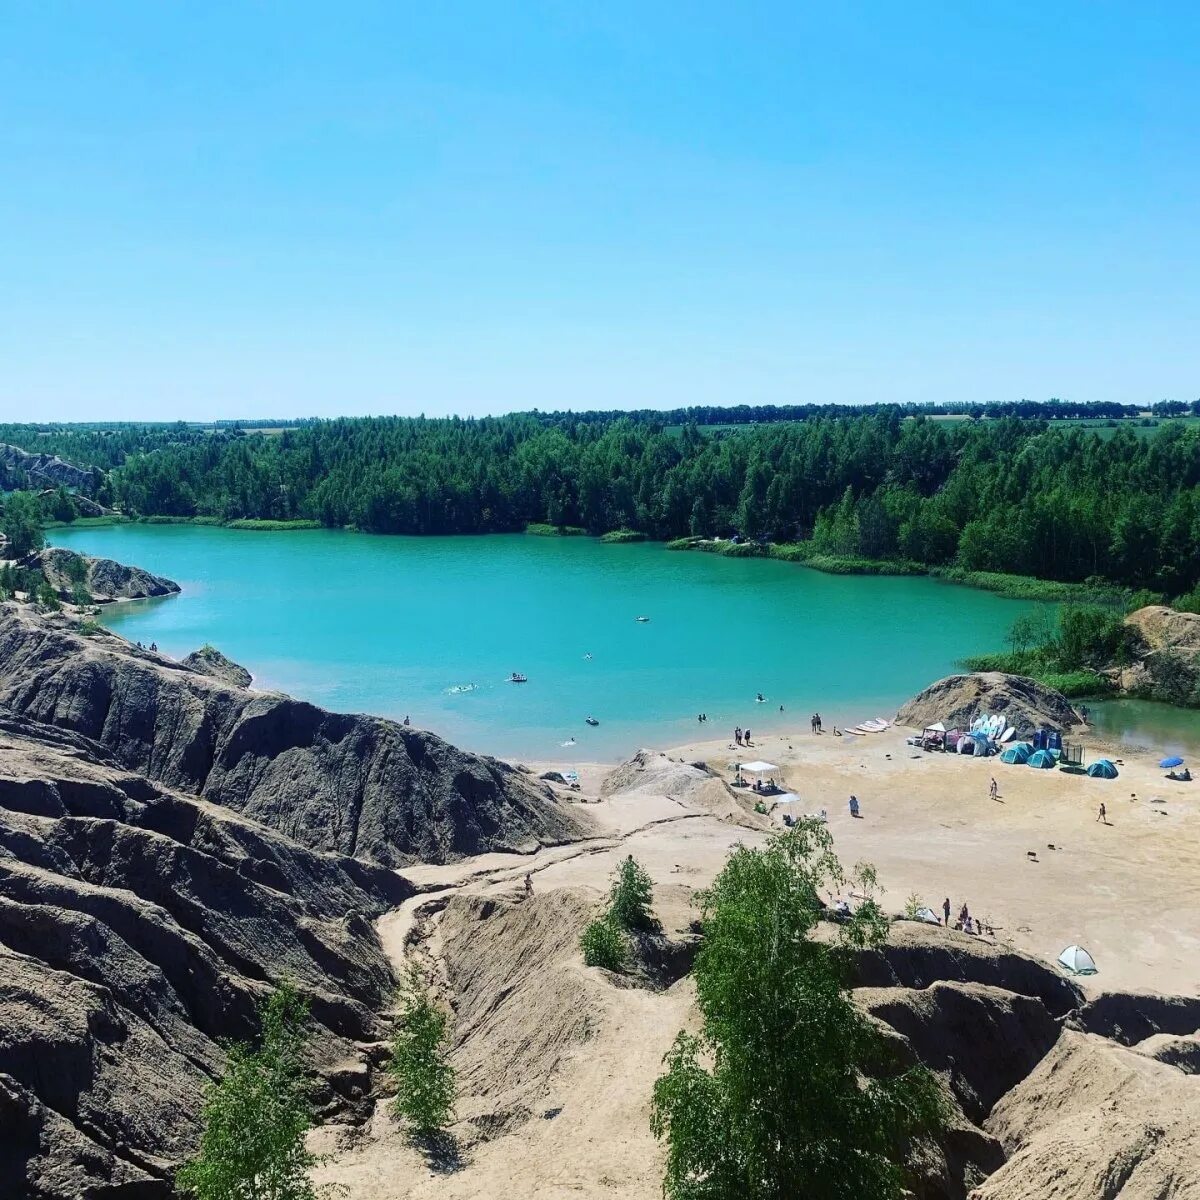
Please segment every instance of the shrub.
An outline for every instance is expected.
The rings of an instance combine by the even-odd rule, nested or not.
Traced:
[[[617,973],[625,968],[627,951],[625,935],[607,913],[590,922],[581,935],[580,946],[586,966],[601,967]]]
[[[611,888],[609,914],[616,924],[627,930],[648,930],[657,926],[651,911],[653,885],[648,873],[630,854],[620,865]]]
[[[309,1178],[309,1168],[319,1160],[305,1148],[305,1135],[312,1122],[302,1058],[308,1007],[291,987],[283,984],[260,1008],[261,1032],[257,1050],[244,1043],[228,1046],[225,1076],[209,1089],[203,1111],[204,1126],[199,1151],[177,1172],[176,1185],[181,1192],[203,1200],[313,1200],[317,1193]]]
[[[439,1133],[452,1120],[455,1091],[455,1073],[447,1058],[447,1016],[435,1005],[413,969],[407,980],[400,997],[401,1009],[393,1041],[389,1072],[397,1082],[398,1091],[393,1104],[394,1109],[414,1133],[426,1137]]]
[[[904,912],[904,916],[907,920],[914,921],[919,919],[918,913],[923,906],[923,902],[920,896],[914,892],[909,895],[905,902]]]
[[[605,532],[600,538],[601,543],[618,544],[639,542],[647,540],[647,535],[643,532],[626,528]]]

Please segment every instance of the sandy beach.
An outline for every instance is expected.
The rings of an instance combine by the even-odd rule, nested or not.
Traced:
[[[425,866],[406,872],[425,891],[379,922],[385,948],[398,965],[415,953],[450,981],[500,971],[491,988],[505,999],[462,1042],[456,1056],[471,1072],[456,1127],[468,1145],[465,1166],[451,1172],[429,1169],[382,1103],[365,1133],[327,1127],[314,1135],[314,1146],[333,1155],[316,1178],[342,1184],[359,1200],[497,1195],[654,1197],[660,1193],[661,1151],[648,1129],[650,1087],[676,1032],[696,1019],[690,978],[662,992],[614,987],[602,973],[583,967],[573,932],[548,950],[548,940],[598,906],[620,858],[632,853],[654,877],[656,910],[670,936],[686,935],[696,915],[695,892],[712,881],[736,842],[760,843],[770,832],[759,816],[745,812],[717,779],[704,779],[686,764],[702,762],[728,782],[736,762],[759,757],[779,766],[775,778],[799,795],[801,813],[826,809],[839,855],[847,865],[864,859],[877,865],[886,910],[899,913],[912,893],[938,911],[947,896],[955,913],[964,901],[996,930],[989,942],[1019,949],[1050,963],[1067,944],[1080,943],[1094,954],[1100,974],[1079,982],[1091,996],[1108,989],[1200,994],[1200,846],[1196,785],[1170,783],[1149,755],[1124,758],[1119,779],[1108,781],[913,749],[904,743],[909,729],[853,738],[806,733],[756,738],[747,752],[726,740],[703,740],[646,755],[647,769],[615,789],[612,765],[576,763],[581,788],[574,795],[595,821],[595,837],[530,855],[491,855],[445,867]],[[474,961],[452,933],[466,905],[495,903],[512,923],[504,938],[481,944]],[[498,1096],[518,1095],[520,1110],[546,1118],[523,1121],[516,1136],[479,1136],[475,1123],[494,1120]],[[586,1014],[586,1031],[577,1045],[557,1038],[564,1013]],[[1085,759],[1117,750],[1088,737]],[[846,800],[853,792],[860,800],[862,818],[850,817]],[[467,1020],[472,1000],[459,990],[459,1020]],[[523,899],[525,874],[533,879],[533,901]],[[571,768],[530,761],[530,771]],[[999,784],[999,799],[988,797],[993,773]],[[1110,823],[1096,820],[1103,800]]]

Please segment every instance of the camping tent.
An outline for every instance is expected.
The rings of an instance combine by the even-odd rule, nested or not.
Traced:
[[[929,924],[937,925],[941,925],[941,920],[933,910],[926,906],[921,906],[917,911],[916,916],[919,921]]]
[[[1098,778],[1113,779],[1118,777],[1118,771],[1115,765],[1108,759],[1102,758],[1088,765],[1086,772],[1088,776]]]
[[[1001,754],[1001,761],[1007,764],[1025,765],[1033,752],[1031,744],[1027,742],[1017,742],[1007,747]]]
[[[1058,963],[1068,972],[1075,975],[1089,975],[1096,974],[1098,970],[1093,958],[1087,950],[1077,945],[1072,945],[1065,948],[1058,957]]]
[[[1052,769],[1056,767],[1057,763],[1055,757],[1048,750],[1042,749],[1033,752],[1027,760],[1026,765],[1040,769]]]

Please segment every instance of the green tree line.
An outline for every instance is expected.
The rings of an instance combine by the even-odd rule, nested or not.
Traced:
[[[882,407],[862,416],[825,415],[728,431],[613,414],[525,414],[479,419],[370,418],[314,421],[268,434],[153,426],[140,447],[136,427],[112,435],[129,448],[107,475],[110,498],[132,515],[203,516],[221,519],[311,520],[377,532],[428,534],[516,530],[533,521],[597,532],[628,528],[659,538],[740,534],[776,542],[809,541],[817,553],[1021,574],[1072,582],[1096,577],[1177,596],[1200,584],[1200,428],[1168,425],[1146,438],[1123,426],[1106,437],[1051,421],[1001,417],[979,422],[909,419],[899,407]]]

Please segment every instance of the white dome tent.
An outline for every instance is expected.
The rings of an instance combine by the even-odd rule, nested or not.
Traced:
[[[1098,969],[1090,953],[1080,945],[1072,945],[1065,948],[1058,957],[1058,963],[1069,973],[1075,975],[1092,975],[1097,973]]]

